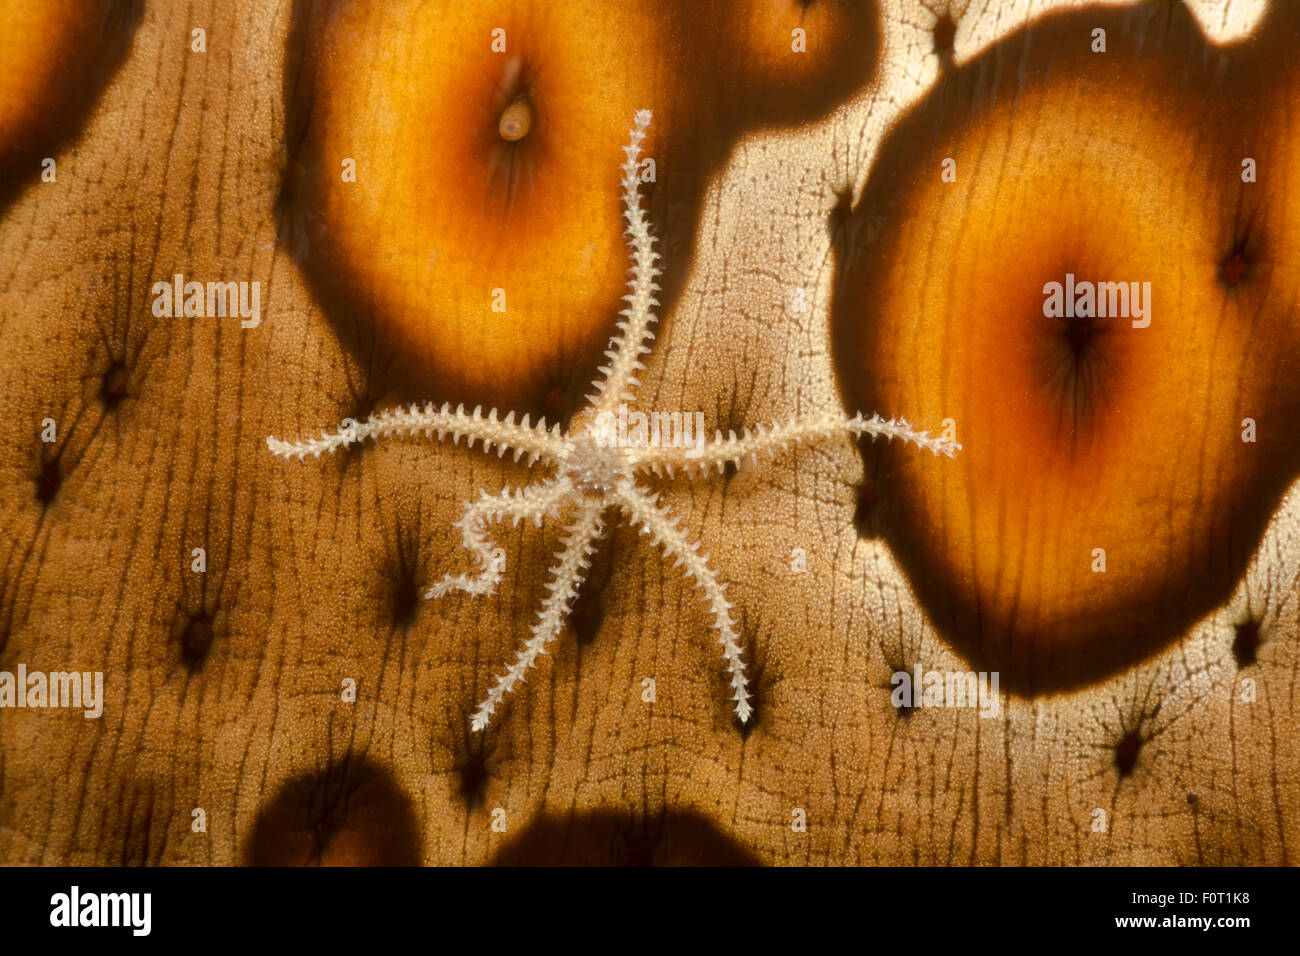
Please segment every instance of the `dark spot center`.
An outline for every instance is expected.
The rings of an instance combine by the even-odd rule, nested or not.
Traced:
[[[1143,742],[1136,731],[1128,731],[1115,747],[1114,762],[1121,778],[1129,777],[1134,768]]]
[[[852,190],[848,186],[835,189],[835,203],[827,214],[826,223],[827,233],[835,246],[836,254],[842,258],[849,252],[853,244],[853,238],[859,230],[859,221],[854,215]]]
[[[594,640],[603,622],[604,608],[599,589],[590,585],[590,577],[580,585],[578,594],[572,606],[569,617],[570,624],[580,645],[587,645]]]
[[[1100,329],[1097,319],[1092,317],[1075,317],[1066,321],[1061,332],[1061,336],[1076,363],[1084,361],[1090,352],[1098,336]]]
[[[1237,250],[1221,265],[1221,276],[1226,284],[1230,287],[1234,287],[1246,272],[1248,264],[1241,251]]]
[[[1239,668],[1249,667],[1257,662],[1257,652],[1260,642],[1260,632],[1259,623],[1252,621],[1236,624],[1235,634],[1232,646],[1232,652]]]
[[[200,663],[207,655],[212,645],[214,634],[212,616],[205,612],[200,612],[190,618],[181,636],[182,658],[192,667]]]
[[[934,51],[942,57],[948,57],[952,55],[954,47],[957,25],[950,12],[944,11],[937,19],[933,28],[933,35]]]
[[[476,752],[469,755],[459,771],[460,781],[460,792],[467,806],[473,807],[479,804],[483,798],[488,774],[484,755],[480,752]]]
[[[114,410],[127,395],[127,371],[125,365],[119,361],[114,361],[105,372],[101,383],[100,396],[106,408]]]
[[[862,483],[858,489],[853,520],[856,529],[860,537],[866,538],[872,536],[871,524],[876,504],[878,499],[875,484],[870,478],[864,478]]]
[[[401,573],[393,597],[393,615],[395,623],[402,626],[408,625],[414,620],[421,596],[419,587],[412,576],[406,573]]]
[[[547,422],[562,422],[566,420],[569,412],[569,403],[565,390],[557,385],[549,389],[544,397],[542,404],[542,410]]]
[[[44,465],[37,479],[36,497],[42,504],[47,505],[53,500],[61,485],[62,479],[58,461],[56,458]]]
[[[1099,401],[1104,396],[1106,380],[1113,370],[1102,341],[1106,332],[1104,323],[1110,320],[1089,316],[1075,316],[1055,320],[1042,353],[1043,359],[1042,371],[1047,398],[1059,422],[1063,434],[1076,436],[1090,425],[1099,410]]]
[[[284,785],[275,797],[259,811],[246,861],[259,866],[313,865],[334,866],[413,866],[421,863],[421,847],[412,800],[398,786],[388,770],[363,758],[347,757],[321,772],[297,778]]]
[[[306,172],[305,166],[300,161],[295,159],[288,162],[281,171],[279,201],[283,204],[291,203],[297,196],[302,187]]]

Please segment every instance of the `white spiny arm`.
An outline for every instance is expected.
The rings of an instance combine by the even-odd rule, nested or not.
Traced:
[[[563,455],[569,444],[557,423],[548,433],[544,418],[530,427],[528,414],[516,425],[513,411],[500,421],[495,408],[483,416],[481,406],[468,413],[461,404],[454,410],[445,402],[440,408],[429,402],[422,407],[415,405],[387,410],[373,415],[365,421],[305,441],[289,442],[268,436],[267,444],[272,452],[284,458],[314,456],[372,438],[378,439],[390,435],[436,437],[440,440],[450,434],[455,445],[463,437],[467,437],[469,446],[480,440],[486,452],[495,448],[499,458],[511,450],[515,461],[526,455],[530,464],[540,458],[551,464]]]
[[[859,414],[847,419],[836,413],[826,412],[815,416],[793,420],[769,426],[761,425],[738,436],[732,430],[726,438],[718,431],[714,439],[704,444],[697,458],[693,448],[665,447],[636,447],[627,449],[628,456],[637,470],[672,475],[676,470],[694,471],[715,468],[720,471],[729,463],[739,467],[747,461],[755,462],[762,455],[777,455],[793,445],[807,443],[843,434],[857,436],[865,434],[873,438],[900,439],[932,452],[950,457],[962,447],[955,442],[913,428],[905,419],[886,420],[877,415],[867,418]]]
[[[698,544],[690,541],[678,528],[676,519],[657,505],[657,499],[646,495],[629,482],[622,485],[616,494],[619,505],[629,519],[639,526],[667,556],[675,559],[675,566],[682,566],[687,578],[694,581],[714,616],[714,624],[730,676],[736,715],[742,723],[747,722],[751,714],[750,697],[738,636],[730,612],[732,606],[725,596],[725,589],[708,565],[708,555],[699,555]]]
[[[589,567],[595,541],[601,532],[603,505],[597,501],[583,504],[576,518],[567,530],[547,587],[549,592],[541,607],[538,620],[532,627],[532,636],[526,641],[513,664],[496,681],[473,715],[471,721],[472,730],[479,733],[488,725],[496,709],[546,649],[547,644],[557,636],[568,617],[570,606]]]
[[[629,293],[623,297],[628,304],[620,313],[619,334],[611,340],[611,347],[605,354],[610,364],[601,368],[601,376],[595,384],[596,392],[589,397],[593,415],[617,409],[619,403],[632,400],[631,390],[639,384],[636,373],[646,368],[640,359],[651,351],[647,342],[655,337],[650,327],[655,322],[654,307],[659,304],[653,293],[660,288],[655,280],[660,273],[654,262],[661,256],[653,250],[654,240],[640,202],[639,188],[641,171],[639,161],[641,145],[651,119],[651,111],[643,110],[635,114],[635,126],[630,133],[630,144],[624,148],[626,160],[623,166],[622,197],[627,227],[625,231],[631,259]]]
[[[521,520],[532,519],[539,527],[543,518],[557,513],[560,506],[573,491],[571,482],[566,478],[558,478],[518,490],[507,488],[497,495],[482,494],[478,500],[467,502],[461,519],[452,525],[461,530],[463,546],[475,556],[481,569],[477,575],[448,574],[424,593],[425,599],[437,599],[453,591],[462,591],[476,596],[492,594],[502,575],[502,564],[494,558],[494,544],[487,536],[487,523],[510,517],[516,526]]]

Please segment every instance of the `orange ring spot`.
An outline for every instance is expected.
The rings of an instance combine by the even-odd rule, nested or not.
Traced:
[[[878,491],[891,505],[890,541],[934,621],[965,653],[1003,674],[1004,685],[1025,692],[1075,685],[1132,663],[1171,640],[1230,594],[1284,489],[1300,468],[1300,443],[1293,438],[1300,394],[1292,368],[1300,355],[1294,306],[1300,286],[1294,259],[1285,265],[1283,212],[1294,199],[1241,181],[1240,151],[1275,129],[1237,104],[1256,102],[1255,83],[1276,75],[1285,44],[1221,51],[1209,46],[1184,10],[1164,3],[1103,18],[1096,10],[1041,20],[954,73],[889,136],[858,212],[874,222],[847,251],[834,309],[834,356],[847,407],[907,415],[931,428],[952,417],[964,448],[957,463],[886,449]],[[1078,320],[1045,315],[1047,285],[1071,274],[1081,281],[1150,283],[1149,326],[1137,315]],[[1251,269],[1226,284],[1221,264],[1244,242]],[[1109,51],[1102,60],[1084,41],[1096,25],[1108,27]],[[1245,418],[1257,423],[1258,441],[1242,442]],[[955,160],[956,182],[941,178],[944,159]]]

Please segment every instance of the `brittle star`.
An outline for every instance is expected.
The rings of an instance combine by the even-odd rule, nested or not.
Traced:
[[[473,731],[486,729],[497,708],[562,630],[598,542],[605,535],[604,515],[614,506],[692,579],[709,609],[729,676],[736,717],[744,724],[751,716],[750,692],[731,603],[708,560],[654,495],[637,485],[637,474],[718,471],[785,450],[788,446],[843,434],[900,440],[952,457],[960,444],[916,430],[906,422],[830,411],[725,436],[719,431],[699,448],[620,444],[601,426],[619,405],[632,401],[653,335],[658,254],[640,200],[640,152],[652,114],[637,112],[622,168],[622,198],[631,265],[626,302],[587,406],[575,416],[567,433],[558,423],[548,431],[544,418],[531,426],[528,414],[516,423],[514,411],[499,419],[495,408],[487,413],[430,404],[383,411],[358,424],[299,443],[267,438],[270,451],[284,457],[316,456],[370,438],[419,435],[481,443],[484,450],[544,463],[556,471],[548,480],[466,502],[458,527],[465,547],[479,562],[478,574],[447,574],[424,593],[426,599],[440,598],[455,590],[474,595],[492,595],[504,572],[486,532],[489,521],[533,519],[536,524],[572,510],[536,622],[513,663],[495,682],[470,718]]]

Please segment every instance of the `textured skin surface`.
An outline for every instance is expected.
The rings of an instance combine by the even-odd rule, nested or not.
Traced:
[[[994,720],[966,710],[895,711],[886,681],[896,666],[966,667],[925,618],[884,542],[860,538],[854,520],[864,468],[847,439],[735,477],[665,485],[668,500],[730,581],[755,679],[757,723],[742,736],[718,690],[720,668],[703,611],[688,585],[625,528],[602,548],[568,634],[482,741],[470,738],[467,716],[535,613],[557,529],[503,532],[508,584],[494,598],[420,604],[413,592],[465,561],[452,525],[466,496],[523,480],[522,468],[458,448],[392,443],[316,463],[286,464],[265,452],[264,436],[308,433],[390,400],[383,357],[345,348],[277,236],[275,209],[285,163],[282,71],[290,4],[242,0],[154,1],[80,140],[61,157],[58,184],[30,183],[0,217],[0,668],[104,670],[107,702],[100,721],[59,710],[0,713],[0,861],[11,863],[480,862],[549,859],[803,863],[1293,863],[1300,840],[1300,736],[1296,715],[1300,502],[1285,496],[1234,596],[1155,658],[1072,693],[1008,702]],[[863,186],[886,125],[930,88],[942,59],[931,51],[934,14],[917,3],[885,9],[883,78],[823,124],[745,139],[707,193],[689,272],[644,376],[644,408],[697,410],[722,429],[839,402],[831,366],[828,313],[836,198]],[[179,271],[200,280],[262,281],[263,323],[251,330],[230,319],[154,320],[149,286]],[[967,8],[955,36],[959,58],[1023,22],[1029,4]],[[1233,624],[1258,622],[1253,662]],[[207,27],[208,53],[188,53],[189,30]],[[1208,23],[1230,23],[1229,6],[1207,4]],[[58,443],[38,440],[45,416],[58,421]],[[808,573],[790,573],[792,548],[806,549]],[[207,573],[189,571],[193,547],[207,549]],[[194,807],[206,809],[207,834],[190,832]],[[1242,678],[1257,681],[1257,702],[1241,702]],[[808,832],[791,832],[793,809],[807,812]],[[1094,809],[1107,812],[1108,833],[1091,832]],[[340,700],[343,679],[357,681],[356,703]],[[656,703],[641,702],[645,677],[656,680]],[[792,307],[793,288],[807,289],[808,309]]]

